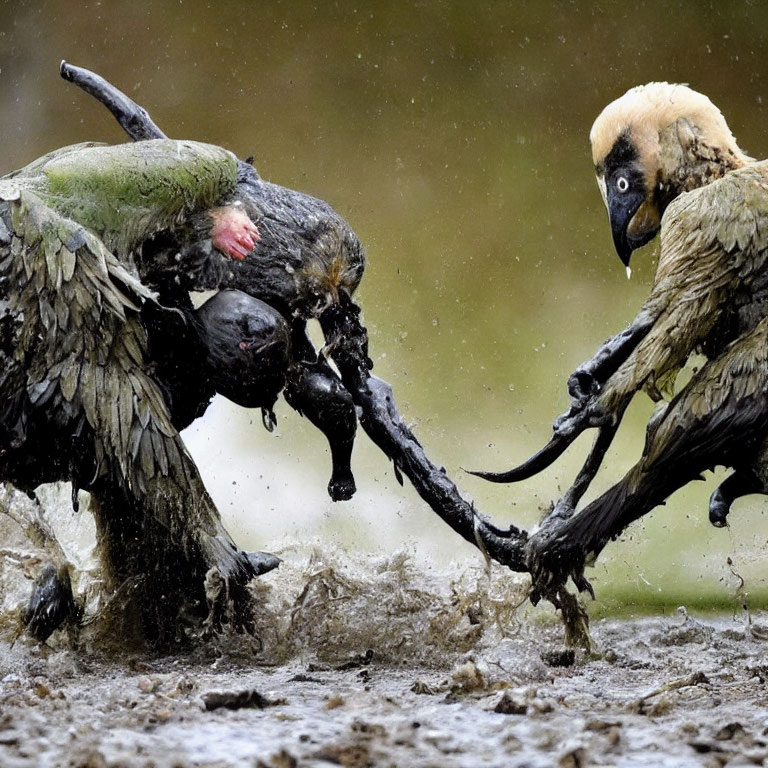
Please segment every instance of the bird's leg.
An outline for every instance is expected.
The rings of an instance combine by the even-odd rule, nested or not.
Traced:
[[[583,565],[597,557],[609,540],[618,536],[631,523],[663,503],[668,496],[717,464],[736,467],[763,466],[765,454],[765,351],[768,338],[768,321],[763,320],[755,329],[727,347],[720,357],[706,363],[672,401],[649,422],[642,458],[623,479],[575,515],[549,518],[529,540],[527,550],[528,562],[534,581],[534,596],[547,596],[570,577],[587,588],[583,575]],[[711,514],[715,522],[724,522],[731,501],[746,493],[765,490],[745,469],[738,469],[714,494]],[[746,370],[754,377],[748,385],[744,384]],[[753,366],[756,354],[759,362]]]
[[[625,402],[620,407],[618,414],[612,417],[604,418],[589,454],[573,483],[560,498],[555,506],[553,513],[559,517],[568,517],[575,511],[576,507],[602,465],[602,461],[615,436],[626,406]]]
[[[546,518],[537,532],[530,537],[526,550],[528,564],[533,580],[532,602],[537,602],[542,596],[551,599],[570,577],[581,591],[593,592],[591,586],[584,576],[584,565],[593,562],[608,542],[618,537],[627,526],[664,502],[669,495],[700,475],[711,462],[709,457],[696,456],[690,461],[679,463],[671,472],[668,456],[661,460],[642,459],[626,474],[624,478],[577,514],[552,514]]]
[[[654,321],[650,312],[641,311],[630,326],[605,342],[590,360],[583,362],[569,377],[567,386],[571,400],[571,412],[576,412],[580,410],[601,391],[603,386],[626,360],[652,328]]]
[[[373,441],[411,481],[417,492],[441,519],[466,540],[479,548],[491,558],[515,571],[528,572],[523,549],[528,534],[514,526],[504,530],[497,528],[478,513],[472,504],[463,499],[444,469],[436,466],[430,461],[420,443],[399,414],[391,387],[386,382],[370,374],[372,363],[368,356],[368,334],[360,319],[360,310],[342,290],[339,302],[328,307],[319,318],[332,358],[338,367],[343,382],[359,410],[361,426]]]
[[[351,467],[351,457],[357,425],[355,406],[351,395],[323,356],[318,356],[305,331],[305,322],[296,321],[293,331],[293,346],[296,353],[296,363],[289,369],[284,396],[290,406],[305,417],[326,436],[331,452],[332,472],[327,491],[333,501],[349,500],[357,490]]]
[[[727,523],[727,517],[734,501],[738,498],[746,495],[767,492],[764,484],[758,477],[748,470],[736,470],[721,483],[712,494],[709,501],[709,522],[716,527],[725,527]]]
[[[352,397],[327,362],[321,358],[313,363],[299,363],[290,370],[284,394],[287,402],[323,433],[328,441],[331,452],[332,472],[327,491],[333,501],[349,500],[357,490],[351,468],[351,457],[357,425],[357,418]]]
[[[597,426],[602,427],[611,421],[616,428],[626,406],[626,402],[615,414],[606,414],[598,399],[604,385],[626,360],[651,329],[653,322],[646,313],[641,312],[629,327],[605,342],[591,359],[581,364],[571,375],[568,380],[568,390],[571,400],[570,409],[555,419],[553,426],[555,437],[571,442],[585,429]]]
[[[502,483],[517,482],[527,479],[544,470],[556,461],[584,430],[597,427],[601,430],[591,453],[572,488],[572,494],[577,501],[585,491],[598,469],[604,454],[611,442],[620,422],[629,399],[628,397],[608,414],[599,399],[603,386],[625,361],[653,326],[649,314],[641,312],[629,327],[604,343],[593,357],[578,367],[568,380],[568,389],[571,400],[569,409],[554,420],[553,435],[549,443],[532,457],[511,470],[500,472],[474,471],[470,473],[492,482]]]
[[[161,138],[168,138],[154,123],[145,109],[137,104],[118,89],[100,76],[86,69],[68,64],[65,60],[60,63],[60,75],[66,80],[73,83],[95,98],[108,109],[132,140],[136,141]]]
[[[573,483],[560,499],[557,505],[567,509],[574,510],[593,479],[599,470],[606,452],[610,446],[617,431],[617,423],[608,423],[600,428],[593,444],[591,451]]]
[[[226,586],[226,615],[232,626],[251,632],[253,617],[253,597],[247,585],[256,574],[251,556],[237,547],[227,532],[193,465],[190,461],[184,468],[185,476],[157,474],[145,493],[137,494],[108,478],[99,479],[91,488],[93,512],[104,570],[105,584],[112,589],[127,581],[133,584],[120,617],[126,642],[130,642],[129,632],[140,628],[139,635],[155,647],[166,648],[183,639],[182,625],[187,617],[204,617],[206,610],[205,577],[212,568]]]

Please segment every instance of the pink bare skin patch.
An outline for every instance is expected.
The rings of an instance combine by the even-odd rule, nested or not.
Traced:
[[[256,243],[261,239],[257,227],[239,206],[225,206],[209,211],[213,223],[211,233],[213,246],[225,255],[238,260],[244,259],[254,248]]]

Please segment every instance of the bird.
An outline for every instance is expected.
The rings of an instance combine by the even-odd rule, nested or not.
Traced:
[[[606,107],[595,122],[590,134],[597,181],[608,212],[613,241],[619,257],[628,268],[632,253],[660,233],[660,257],[651,293],[630,327],[608,342],[570,377],[573,414],[562,420],[564,430],[585,406],[616,426],[634,393],[642,389],[656,402],[673,391],[676,376],[692,353],[700,352],[709,360],[717,360],[736,340],[749,338],[766,316],[768,289],[764,269],[768,255],[768,161],[757,161],[740,149],[720,110],[707,97],[685,85],[652,83],[632,89]],[[733,499],[738,483],[727,479],[725,488],[714,493],[711,522],[722,526],[725,498]],[[703,401],[716,399],[706,387],[707,365],[696,380]],[[763,375],[759,365],[750,375]],[[691,401],[691,407],[699,411],[704,407]],[[713,377],[711,387],[717,390],[719,382]],[[726,366],[731,376],[741,373]],[[745,482],[744,489],[756,486]]]
[[[592,126],[590,138],[597,183],[607,211],[615,250],[628,271],[633,253],[660,234],[660,255],[651,293],[630,325],[603,345],[569,377],[570,408],[555,421],[552,441],[529,461],[506,473],[481,473],[494,481],[514,481],[529,476],[555,460],[584,429],[599,427],[598,438],[578,478],[526,546],[538,597],[571,574],[580,588],[590,588],[583,576],[583,562],[594,560],[607,542],[633,521],[664,501],[670,494],[717,464],[735,470],[710,497],[710,522],[724,526],[731,505],[742,494],[765,491],[768,474],[766,437],[768,433],[768,364],[765,353],[768,293],[765,265],[768,258],[768,162],[755,160],[739,147],[720,110],[706,96],[685,85],[655,82],[633,88],[604,108]],[[619,483],[575,515],[575,506],[594,475],[631,399],[642,390],[657,402],[672,394],[677,373],[696,351],[708,359],[687,385],[650,419],[642,458]]]
[[[82,144],[55,151],[0,179],[0,477],[29,492],[42,482],[70,480],[75,488],[89,489],[107,574],[116,583],[140,574],[144,592],[142,621],[147,639],[161,643],[174,638],[179,610],[190,603],[204,606],[204,574],[214,565],[230,585],[229,596],[240,607],[251,602],[245,585],[256,572],[251,559],[230,538],[174,423],[161,381],[152,369],[143,310],[158,303],[156,294],[141,281],[136,261],[143,257],[142,244],[168,235],[197,237],[195,217],[207,217],[211,239],[222,259],[237,260],[258,241],[258,228],[231,198],[237,184],[238,160],[222,148],[193,142],[161,140],[113,146]]]
[[[266,427],[274,427],[273,403],[290,376],[297,406],[326,434],[332,450],[333,472],[329,490],[333,499],[349,498],[355,490],[349,461],[357,419],[353,402],[334,371],[319,358],[306,334],[306,322],[358,286],[365,264],[365,252],[349,226],[323,201],[262,181],[252,167],[220,147],[164,137],[114,146],[85,143],[59,149],[0,179],[0,476],[28,493],[40,483],[63,479],[91,492],[105,566],[115,584],[140,574],[146,589],[144,628],[149,639],[174,632],[175,616],[167,600],[204,606],[203,577],[213,566],[228,585],[227,594],[239,606],[250,602],[245,583],[277,561],[238,550],[227,533],[178,432],[203,412],[216,391],[246,407],[262,407]],[[195,310],[188,291],[214,289],[217,295]],[[264,221],[264,241],[256,220]]]

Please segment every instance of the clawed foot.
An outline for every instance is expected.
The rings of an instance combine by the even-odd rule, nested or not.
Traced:
[[[261,239],[258,229],[241,207],[231,205],[213,209],[210,214],[213,223],[211,233],[213,246],[223,254],[234,259],[241,260],[253,251],[256,243]]]
[[[579,368],[570,375],[567,386],[569,393],[572,399],[571,409],[582,409],[590,399],[599,394],[602,388],[601,384],[592,372],[585,368]]]
[[[580,592],[587,592],[594,598],[594,591],[590,583],[584,576],[585,559],[586,555],[582,547],[571,540],[565,527],[565,523],[573,514],[572,510],[561,506],[548,516],[540,528],[528,541],[526,547],[526,558],[532,581],[531,602],[535,605],[543,598],[547,599],[557,607],[561,607],[559,597],[568,579],[571,579]]]
[[[348,471],[334,471],[328,485],[328,491],[330,498],[334,501],[345,501],[351,499],[354,495],[356,491],[356,485],[353,475]]]
[[[598,384],[594,384],[595,389],[588,395],[586,391],[572,389],[569,381],[569,388],[572,398],[571,406],[569,410],[558,416],[553,423],[553,429],[555,436],[571,441],[588,428],[598,428],[614,424],[616,420],[614,415],[606,412],[602,404],[597,398],[600,389]],[[572,375],[571,380],[577,375],[578,371]]]
[[[621,415],[606,411],[605,405],[600,398],[604,382],[594,373],[585,367],[576,369],[568,379],[568,391],[571,398],[570,410],[558,416],[554,423],[554,432],[564,437],[575,436],[586,429],[596,427],[602,427],[616,424]]]

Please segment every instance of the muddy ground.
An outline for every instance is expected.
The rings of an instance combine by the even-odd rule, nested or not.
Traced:
[[[14,618],[10,595],[19,570],[6,557],[3,574],[6,597],[0,660],[0,765],[10,768],[41,766],[135,767],[314,766],[673,766],[768,765],[768,616],[691,617],[683,610],[670,617],[599,621],[593,625],[594,654],[562,652],[562,628],[552,613],[522,605],[526,585],[498,568],[489,576],[479,565],[458,566],[452,574],[417,562],[402,552],[387,558],[358,558],[310,550],[282,552],[283,565],[257,583],[259,639],[223,636],[162,659],[137,651],[105,656],[105,637],[84,629],[73,649],[71,637],[61,630],[42,648],[22,636],[11,648]]]

